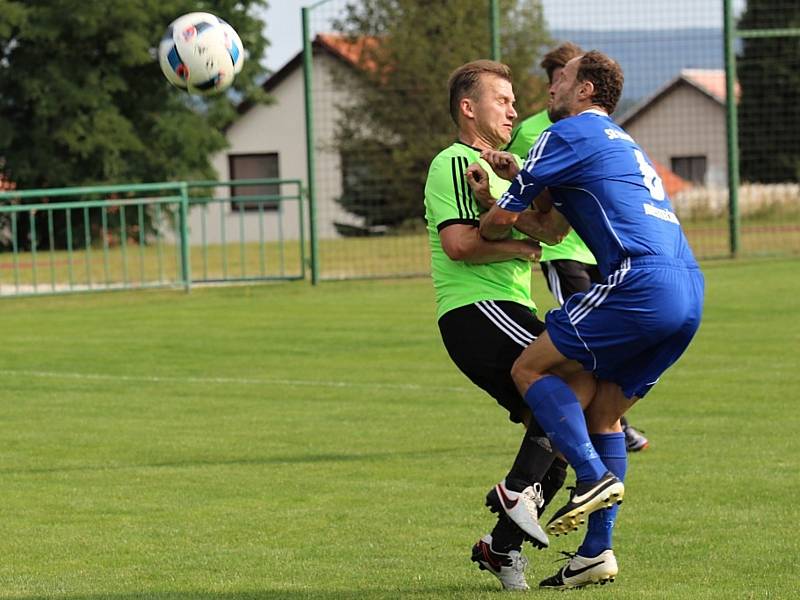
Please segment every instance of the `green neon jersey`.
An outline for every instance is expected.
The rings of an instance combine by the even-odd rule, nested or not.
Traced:
[[[528,152],[538,138],[540,134],[552,124],[546,111],[541,111],[521,121],[513,130],[511,140],[505,149],[515,154],[524,160],[527,156]],[[596,264],[596,260],[588,248],[574,230],[570,230],[562,242],[556,245],[542,244],[541,261],[559,260],[559,259],[576,261],[588,264]]]
[[[483,210],[474,198],[465,177],[466,168],[473,162],[479,162],[488,174],[492,196],[497,198],[508,188],[509,182],[497,177],[487,163],[479,158],[480,150],[458,141],[438,154],[431,162],[425,188],[425,206],[431,256],[432,276],[435,290],[437,307],[437,320],[448,311],[482,300],[505,300],[517,302],[536,310],[530,294],[531,278],[531,266],[528,260],[514,259],[484,264],[471,264],[450,259],[442,248],[439,233],[444,228],[453,224],[464,224],[479,227],[479,215]],[[524,235],[514,231],[512,235],[519,239],[526,239]]]

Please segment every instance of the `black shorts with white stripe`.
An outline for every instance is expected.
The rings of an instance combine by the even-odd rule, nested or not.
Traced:
[[[571,260],[558,259],[549,261],[542,261],[540,265],[548,286],[556,301],[560,305],[576,292],[587,292],[593,283],[603,283],[602,277],[597,265]]]
[[[528,307],[511,301],[481,301],[449,311],[437,321],[444,344],[453,362],[472,382],[487,392],[509,412],[509,420],[520,423],[527,408],[511,377],[511,367],[524,348],[539,336],[545,330],[544,325]]]

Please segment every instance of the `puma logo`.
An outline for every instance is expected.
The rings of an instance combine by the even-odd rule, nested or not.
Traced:
[[[520,173],[515,177],[516,181],[520,187],[519,194],[521,197],[524,193],[524,190],[528,187],[535,185],[532,183],[525,184],[523,181],[521,173]]]

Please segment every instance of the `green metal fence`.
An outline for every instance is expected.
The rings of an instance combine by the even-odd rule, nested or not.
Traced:
[[[795,0],[750,0],[737,16],[733,0],[725,0],[726,64],[726,101],[728,144],[728,186],[730,190],[729,242],[731,255],[800,253],[800,104],[797,100],[800,95],[800,4]]]
[[[306,273],[303,196],[300,180],[253,179],[221,182],[199,181],[0,192],[0,297],[162,287],[182,287],[188,290],[192,285],[222,282],[305,279]],[[278,194],[242,193],[246,189],[263,189],[265,185],[286,192]],[[291,221],[287,218],[286,204],[295,204]]]
[[[557,1],[445,0],[425,11],[450,10],[452,20],[413,40],[416,54],[433,57],[449,69],[477,56],[459,33],[464,13],[486,24],[480,39],[485,57],[498,53],[502,61],[515,49],[507,42],[513,5],[540,6],[546,28],[542,34],[533,34],[527,42],[537,51],[531,66],[535,68],[543,52],[560,41],[572,41],[587,49],[598,49],[618,60],[625,73],[625,91],[614,117],[643,146],[657,166],[697,255],[702,258],[765,255],[800,255],[800,103],[795,102],[800,88],[800,47],[796,44],[800,5],[796,0],[679,0],[644,2],[629,0],[603,4],[589,0]],[[423,191],[419,176],[426,166],[403,173],[419,204],[402,215],[393,214],[392,191],[380,178],[370,178],[369,165],[376,155],[403,159],[415,136],[381,133],[377,143],[356,156],[336,132],[346,131],[348,115],[343,109],[359,91],[352,76],[371,64],[358,58],[365,47],[382,42],[380,30],[364,29],[365,35],[354,37],[349,0],[324,0],[303,11],[306,64],[309,187],[314,201],[313,257],[315,279],[404,276],[429,272],[429,259],[422,218]],[[419,95],[441,98],[440,89],[430,85],[427,73],[405,85],[386,86],[386,103],[396,96],[407,99],[410,107]],[[420,121],[417,137],[456,136],[442,100],[438,125]],[[544,96],[520,113],[520,118],[544,106]],[[405,10],[404,18],[413,19],[413,3],[394,3]],[[795,100],[778,111],[773,101],[782,97]],[[759,86],[752,73],[759,70],[765,74]],[[406,116],[412,123],[421,117],[412,110]],[[369,127],[366,116],[353,131]],[[735,140],[743,160],[738,162]],[[446,75],[437,84],[445,87]]]

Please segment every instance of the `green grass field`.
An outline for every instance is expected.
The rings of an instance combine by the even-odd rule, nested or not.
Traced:
[[[314,288],[303,282],[261,286],[115,293],[3,300],[0,420],[0,598],[228,600],[251,598],[497,598],[499,583],[469,562],[470,545],[494,523],[482,503],[486,490],[507,472],[521,433],[488,398],[454,369],[437,338],[431,283],[421,280],[327,283]],[[631,414],[631,421],[646,431],[652,448],[631,458],[626,498],[614,538],[621,573],[613,585],[577,592],[587,598],[796,598],[800,589],[798,503],[800,495],[800,418],[796,396],[800,380],[800,260],[706,263],[708,290],[704,324],[689,352]],[[546,552],[527,549],[531,585],[556,571],[558,550],[575,550],[582,534],[557,538]],[[547,300],[537,273],[535,297]]]

